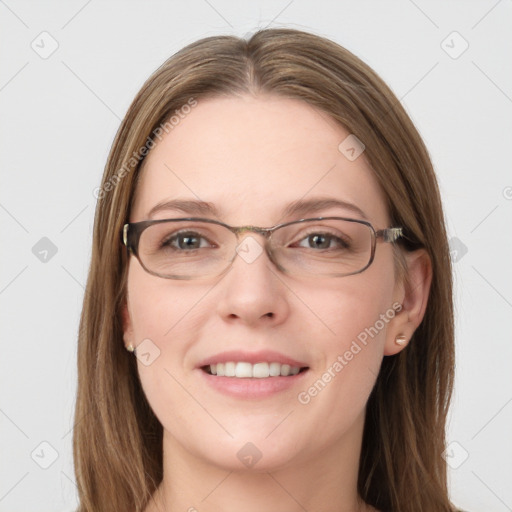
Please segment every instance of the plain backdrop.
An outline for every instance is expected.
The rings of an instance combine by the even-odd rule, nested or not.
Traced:
[[[185,2],[72,0],[39,2],[0,0],[0,123],[1,165],[0,212],[1,233],[0,308],[0,512],[72,511],[77,503],[71,450],[76,379],[76,337],[89,260],[95,203],[93,191],[99,184],[113,137],[131,101],[147,77],[171,54],[199,38],[220,34],[245,35],[263,27],[294,27],[325,36],[348,48],[377,71],[399,97],[424,138],[438,174],[455,265],[457,369],[456,387],[448,433],[451,494],[456,505],[472,512],[503,512],[512,510],[512,342],[512,228],[512,138],[511,1],[358,1],[296,0],[240,2],[233,0],[194,0]]]

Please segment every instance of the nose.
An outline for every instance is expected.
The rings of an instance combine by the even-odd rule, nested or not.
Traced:
[[[289,314],[288,290],[279,274],[279,270],[273,264],[264,248],[264,238],[257,235],[248,235],[241,239],[237,247],[237,254],[230,269],[219,284],[221,296],[217,306],[217,311],[222,318],[230,322],[237,322],[252,326],[260,324],[271,325],[277,325],[283,322]]]

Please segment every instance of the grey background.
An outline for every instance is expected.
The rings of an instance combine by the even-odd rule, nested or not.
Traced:
[[[39,2],[0,0],[0,53],[1,162],[0,217],[2,236],[0,279],[0,454],[0,512],[71,511],[77,504],[71,453],[74,399],[76,388],[76,336],[89,258],[95,201],[93,191],[98,185],[114,134],[132,99],[148,75],[176,50],[199,38],[216,34],[244,35],[259,28],[285,26],[309,30],[339,42],[372,66],[402,100],[431,152],[441,187],[455,263],[457,330],[457,382],[449,429],[450,486],[454,503],[473,512],[512,511],[512,385],[511,378],[512,246],[511,242],[512,186],[510,142],[512,132],[511,1],[311,1],[297,0],[242,2],[231,0],[198,0],[183,2],[78,0]]]

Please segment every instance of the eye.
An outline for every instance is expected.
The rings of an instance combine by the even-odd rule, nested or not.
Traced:
[[[316,233],[310,233],[298,243],[298,247],[303,247],[315,249],[344,249],[349,248],[349,244],[348,244],[341,238],[332,234],[326,233],[318,232]]]
[[[181,250],[191,250],[198,249],[206,247],[213,247],[207,239],[196,232],[190,231],[186,231],[173,234],[164,240],[161,245],[163,247],[170,247],[174,249]]]

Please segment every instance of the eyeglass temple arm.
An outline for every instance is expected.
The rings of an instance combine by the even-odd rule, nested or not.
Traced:
[[[383,239],[384,242],[388,243],[392,243],[396,241],[403,236],[403,228],[399,227],[389,228],[380,230],[376,232],[376,236]]]

